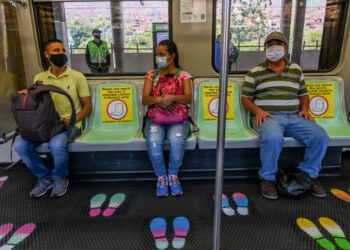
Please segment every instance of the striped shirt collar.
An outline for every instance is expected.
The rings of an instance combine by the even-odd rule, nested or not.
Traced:
[[[272,70],[270,66],[269,67],[268,62],[267,60],[265,61],[258,66],[260,66],[265,68],[268,69]],[[284,59],[286,63],[286,66],[284,70],[282,71],[286,71],[290,69],[288,68],[290,67],[292,63],[288,60],[285,58]]]

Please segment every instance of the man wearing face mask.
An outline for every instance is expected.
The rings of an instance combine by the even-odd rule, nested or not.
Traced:
[[[20,138],[15,142],[15,149],[31,172],[39,179],[34,189],[30,193],[30,197],[39,197],[43,195],[52,188],[51,197],[59,197],[66,193],[68,186],[68,149],[67,151],[68,136],[66,131],[65,131],[51,138],[49,142],[50,153],[53,158],[54,166],[52,170],[46,167],[41,159],[35,151],[35,148],[41,144],[40,142],[31,141]],[[45,50],[44,54],[49,62],[50,67],[47,71],[37,74],[34,79],[34,82],[41,81],[45,84],[55,85],[63,89],[70,95],[73,100],[76,112],[76,123],[69,137],[73,138],[80,134],[83,119],[91,113],[92,107],[88,85],[84,75],[72,69],[65,65],[67,61],[66,51],[63,42],[57,39],[50,40],[45,43]],[[68,99],[63,95],[56,93],[51,93],[52,99],[54,103],[56,110],[59,114],[62,120],[68,123],[71,115],[71,105]],[[23,90],[18,92],[26,94],[28,90]]]
[[[94,39],[87,44],[85,56],[87,64],[89,67],[92,73],[107,73],[109,72],[110,60],[110,55],[108,50],[108,46],[106,42],[101,40],[101,34],[102,32],[96,28],[92,31],[94,38]]]
[[[272,32],[266,39],[264,45],[265,47],[266,61],[256,66],[247,73],[243,87],[241,100],[243,106],[253,114],[252,124],[254,128],[261,136],[260,155],[262,167],[259,173],[261,180],[260,187],[262,195],[266,198],[271,199],[277,199],[278,196],[275,184],[278,167],[278,159],[284,143],[284,137],[292,137],[304,144],[306,148],[305,152],[304,159],[299,165],[299,169],[311,178],[311,188],[310,193],[316,197],[327,197],[322,185],[317,180],[318,174],[321,168],[321,162],[327,149],[328,143],[328,136],[324,129],[317,125],[309,113],[309,98],[301,68],[297,64],[289,62],[284,56],[288,52],[288,47],[286,39],[283,33],[277,32]]]

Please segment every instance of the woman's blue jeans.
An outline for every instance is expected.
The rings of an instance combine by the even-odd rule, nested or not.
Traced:
[[[312,178],[317,178],[321,167],[321,162],[326,152],[329,138],[325,130],[313,121],[307,120],[303,117],[300,117],[296,114],[273,114],[273,118],[269,118],[259,126],[255,126],[255,116],[252,122],[254,129],[261,135],[260,155],[262,167],[259,173],[261,179],[276,181],[276,174],[278,170],[278,159],[284,143],[284,136],[294,138],[305,145],[306,149],[305,150],[304,160],[299,165],[299,169],[307,173]]]
[[[52,171],[47,167],[45,165],[42,159],[38,155],[35,150],[36,147],[42,144],[42,142],[38,142],[22,139],[24,138],[18,138],[14,144],[15,150],[19,155],[28,168],[37,178],[42,179],[53,179],[64,178],[68,176],[68,157],[69,155],[67,147],[68,143],[68,137],[66,131],[60,133],[53,137],[49,141],[49,147],[51,156],[53,157],[54,167]],[[79,127],[74,127],[70,135],[71,139],[81,133]]]
[[[187,137],[189,133],[190,127],[189,121],[187,120],[181,123],[175,124],[166,125],[162,125],[154,123],[147,117],[145,128],[146,144],[147,144],[148,152],[151,162],[156,174],[158,177],[167,175],[167,169],[164,160],[163,147],[165,138],[167,139],[170,148],[169,159],[169,166],[168,175],[177,175],[183,159],[186,143]]]

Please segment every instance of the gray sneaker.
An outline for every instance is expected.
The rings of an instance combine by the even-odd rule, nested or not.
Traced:
[[[43,196],[47,191],[53,187],[52,182],[51,180],[43,179],[39,179],[35,187],[31,190],[30,195],[30,197],[35,197],[37,198]]]
[[[53,189],[51,193],[51,197],[59,197],[64,195],[67,191],[68,186],[69,182],[67,178],[59,178],[55,180],[54,179]]]

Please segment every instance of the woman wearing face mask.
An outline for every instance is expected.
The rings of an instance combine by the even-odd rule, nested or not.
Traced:
[[[192,93],[190,75],[181,69],[178,63],[179,58],[176,45],[173,41],[167,40],[162,40],[156,48],[156,61],[158,69],[152,70],[147,73],[145,78],[142,101],[143,105],[148,106],[146,123],[144,133],[145,133],[148,152],[150,159],[158,179],[156,192],[158,196],[168,196],[169,190],[168,185],[172,195],[181,195],[183,192],[178,179],[178,172],[181,165],[186,144],[186,140],[189,133],[190,126],[188,118],[189,112],[188,104],[192,103]],[[166,138],[170,147],[169,160],[169,169],[167,170],[164,160],[163,151],[163,145]]]
[[[321,162],[326,151],[328,143],[328,136],[324,129],[315,123],[313,118],[309,113],[309,99],[302,69],[296,64],[289,61],[283,57],[287,52],[288,48],[287,41],[283,33],[279,32],[273,32],[265,39],[265,52],[267,60],[251,69],[246,76],[241,97],[242,105],[253,114],[252,124],[254,128],[261,136],[260,155],[262,168],[259,172],[261,180],[260,187],[261,193],[265,198],[272,199],[277,199],[278,196],[275,184],[278,167],[278,159],[284,143],[284,136],[292,137],[304,144],[306,148],[305,153],[304,160],[299,164],[299,168],[305,175],[311,179],[311,186],[310,193],[316,197],[325,197],[326,193],[321,185],[317,180],[318,174],[321,168]]]

